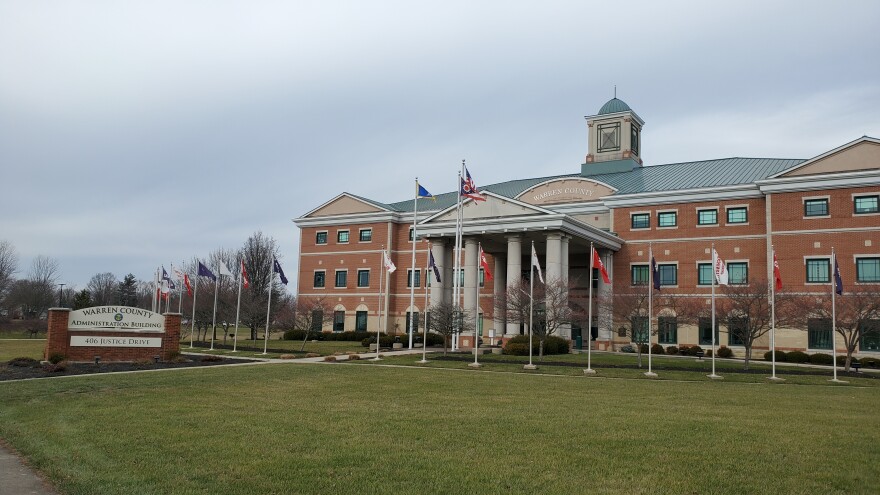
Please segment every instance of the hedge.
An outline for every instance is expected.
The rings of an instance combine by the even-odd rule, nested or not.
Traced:
[[[787,354],[784,352],[776,349],[775,354],[775,362],[786,362],[787,358]],[[771,351],[764,352],[764,360],[769,361],[773,361],[773,356]]]
[[[566,354],[570,352],[570,341],[553,335],[546,337],[544,344],[544,355],[559,354]],[[517,355],[529,355],[528,348],[529,336],[525,335],[519,335],[509,340],[504,347],[504,354]],[[537,355],[540,351],[539,347],[540,343],[539,339],[533,337],[532,341],[533,354]],[[508,352],[508,347],[512,344],[522,344],[525,350],[523,354],[516,354],[516,352],[522,352],[518,346],[511,348],[511,352]]]

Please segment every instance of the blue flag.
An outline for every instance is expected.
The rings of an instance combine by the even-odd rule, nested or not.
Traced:
[[[286,285],[288,284],[288,280],[285,275],[277,259],[273,259],[273,272],[278,273],[283,284]]]
[[[835,257],[834,277],[835,281],[835,291],[837,295],[842,295],[843,289],[842,279],[840,273],[839,266]]]
[[[162,266],[162,280],[165,280],[170,281],[170,279],[165,269],[164,270],[164,266]]]
[[[216,277],[214,273],[210,269],[200,262],[199,261],[198,271],[198,275],[201,276],[207,277],[211,279],[216,282]]]
[[[435,263],[434,257],[432,252],[429,252],[429,263],[428,267],[433,270],[436,280],[439,284],[441,281],[441,279],[439,270]]]
[[[651,266],[653,282],[653,288],[656,290],[661,290],[661,284],[660,280],[658,267],[655,260],[653,255],[651,261]]]
[[[429,198],[435,201],[436,201],[436,198],[423,187],[420,185],[418,185],[417,196],[417,198]]]

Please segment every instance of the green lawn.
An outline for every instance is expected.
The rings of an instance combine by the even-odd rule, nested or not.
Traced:
[[[4,362],[19,357],[28,357],[36,359],[42,359],[44,350],[46,343],[45,339],[12,340],[6,339],[0,339],[0,362]]]
[[[634,380],[354,365],[271,364],[255,366],[0,383],[0,435],[23,453],[67,494],[433,493],[637,493],[753,494],[758,493],[876,493],[880,476],[880,395],[876,388]]]
[[[196,346],[190,350],[189,341],[181,342],[180,348],[182,352],[201,352],[225,355],[242,355],[246,357],[255,356],[276,358],[282,354],[294,354],[302,356],[308,353],[317,353],[323,355],[330,355],[336,352],[364,352],[368,349],[362,346],[360,342],[334,341],[307,341],[304,349],[301,353],[302,341],[270,340],[268,344],[269,351],[267,356],[262,355],[263,349],[263,341],[257,341],[256,352],[252,340],[238,342],[237,352],[233,353],[230,349],[218,349],[219,342],[215,342],[215,351],[210,351],[205,347]],[[281,349],[285,352],[272,352],[272,349]],[[226,343],[231,346],[231,342]]]

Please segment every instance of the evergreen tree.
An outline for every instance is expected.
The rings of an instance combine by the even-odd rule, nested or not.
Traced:
[[[134,275],[130,273],[124,277],[124,279],[118,284],[116,298],[117,304],[124,306],[136,306],[138,301],[138,284]]]
[[[73,309],[77,310],[93,306],[93,302],[92,300],[90,291],[88,289],[84,289],[76,293],[73,302]]]

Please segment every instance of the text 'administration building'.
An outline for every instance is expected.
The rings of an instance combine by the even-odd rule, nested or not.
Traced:
[[[463,206],[463,306],[472,315],[479,297],[478,331],[485,339],[523,334],[523,325],[506,321],[493,303],[512,283],[529,276],[531,244],[534,240],[546,281],[563,280],[573,285],[572,293],[586,294],[589,245],[593,242],[609,272],[613,283],[594,282],[594,348],[609,349],[628,340],[617,333],[622,323],[612,316],[613,292],[631,292],[647,285],[649,242],[658,264],[664,292],[708,299],[711,289],[711,244],[728,264],[731,284],[770,279],[770,247],[774,244],[786,289],[829,293],[831,247],[835,248],[842,275],[847,284],[880,283],[880,139],[863,137],[810,159],[727,158],[643,167],[641,139],[642,118],[616,97],[587,119],[589,152],[579,171],[561,176],[517,179],[480,188],[487,198],[485,202],[466,200]],[[388,204],[343,193],[295,220],[301,231],[298,297],[325,297],[335,309],[331,331],[378,329],[380,276],[387,333],[405,333],[409,326],[408,311],[419,313],[440,301],[451,301],[456,192],[419,202],[416,271],[411,275],[413,200]],[[677,325],[673,313],[653,340],[665,344],[707,344],[711,342],[711,324]],[[830,338],[807,338],[808,332],[786,329],[777,332],[777,346],[783,349],[830,349]],[[425,268],[430,248],[441,271],[441,283],[426,284]],[[477,252],[478,242],[487,254],[494,278],[484,285]],[[398,270],[389,276],[382,267],[381,251],[387,247]],[[718,343],[737,350],[721,319]],[[565,326],[560,333],[569,339],[588,334],[576,326]],[[876,336],[862,342],[861,352],[879,349]],[[410,308],[410,281],[416,284],[415,304]],[[767,337],[757,340],[755,350],[768,348]],[[474,338],[466,333],[460,343],[467,348]]]

